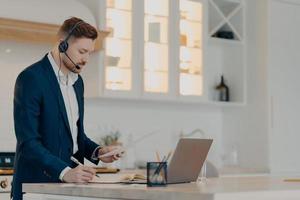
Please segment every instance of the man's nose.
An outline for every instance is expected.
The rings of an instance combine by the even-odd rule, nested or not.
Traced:
[[[88,62],[89,56],[84,56],[81,61],[82,65],[84,65]]]

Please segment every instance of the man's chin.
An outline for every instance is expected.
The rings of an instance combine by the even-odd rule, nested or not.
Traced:
[[[81,69],[76,69],[76,68],[71,72],[78,74],[82,73],[81,72]]]
[[[81,66],[80,69],[78,69],[74,66],[72,67],[68,67],[69,70],[74,73],[79,74],[81,71]]]

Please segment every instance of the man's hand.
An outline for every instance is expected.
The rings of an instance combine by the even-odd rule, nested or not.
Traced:
[[[63,181],[70,183],[86,183],[92,180],[96,173],[96,171],[94,168],[86,166],[78,166],[75,168],[71,169],[68,171],[66,173],[63,177]]]
[[[113,162],[117,160],[121,157],[121,152],[120,154],[116,154],[106,157],[100,157],[100,156],[105,154],[111,151],[113,151],[119,148],[120,147],[112,146],[107,146],[100,148],[98,153],[99,159],[100,160],[105,163],[109,163]]]

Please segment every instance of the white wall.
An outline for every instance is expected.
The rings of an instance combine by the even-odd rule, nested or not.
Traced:
[[[141,138],[145,138],[136,144],[136,158],[139,160],[155,160],[155,150],[165,154],[174,147],[179,137],[180,131],[187,133],[192,131],[193,129],[200,128],[207,134],[207,137],[214,138],[214,143],[209,155],[211,161],[219,165],[220,137],[222,120],[219,109],[208,109],[190,105],[185,105],[165,103],[139,102],[116,100],[87,100],[85,113],[86,129],[87,133],[92,137],[96,139],[100,138],[99,133],[103,133],[107,130],[119,129],[123,135],[122,141],[127,145],[127,139],[129,134],[132,134],[134,140]],[[148,137],[143,136],[152,132],[155,132]],[[195,137],[201,137],[201,135],[195,135]]]
[[[230,152],[235,147],[238,151],[238,162],[242,167],[258,169],[260,171],[268,171],[269,166],[268,147],[268,122],[267,85],[266,56],[267,34],[266,30],[267,0],[246,0],[247,5],[246,16],[247,60],[246,74],[247,96],[247,106],[233,109],[231,108],[223,110],[223,132],[224,152]]]
[[[0,92],[1,90],[0,100],[0,151],[15,151],[15,139],[13,125],[13,97],[14,83],[17,76],[21,70],[40,59],[44,55],[48,52],[50,47],[46,45],[34,45],[27,43],[18,43],[12,42],[0,41]]]
[[[95,17],[92,14],[88,8],[83,5],[79,2],[72,0],[62,0],[64,1],[56,0],[50,0],[52,1],[44,0],[25,0],[27,1],[19,0],[0,0],[0,17],[7,18],[23,20],[27,21],[42,22],[56,24],[60,24],[66,19],[72,16],[76,16],[81,18],[91,24],[96,25]]]

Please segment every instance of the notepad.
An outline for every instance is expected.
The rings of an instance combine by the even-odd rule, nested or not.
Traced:
[[[121,180],[121,183],[146,183],[147,179],[147,177],[141,174],[128,174],[124,176],[123,176]]]
[[[89,183],[124,183],[128,184],[139,183],[146,183],[147,179],[145,175],[136,173],[131,173],[129,174],[101,174],[100,177],[94,177],[92,181]]]

